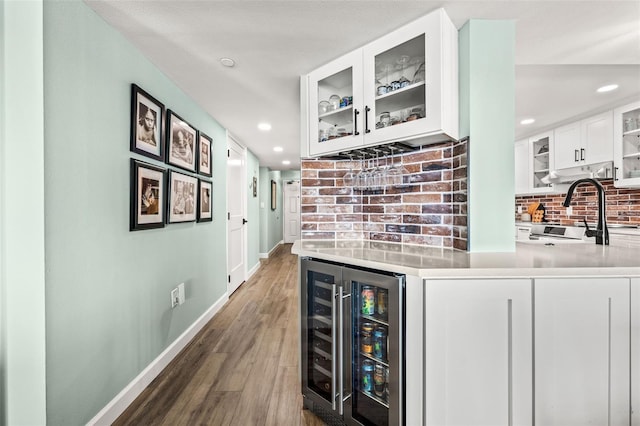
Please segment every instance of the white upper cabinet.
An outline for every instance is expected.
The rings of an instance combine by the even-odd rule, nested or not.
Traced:
[[[303,116],[303,128],[308,129],[301,151],[311,157],[348,151],[355,148],[399,141],[415,141],[416,145],[458,138],[458,88],[457,47],[458,33],[443,9],[439,9],[367,45],[315,70],[306,76],[306,84],[301,84],[303,92],[301,110],[309,113]]]
[[[614,175],[615,179],[614,184],[617,187],[640,187],[640,101],[614,109],[614,161],[615,171]]]
[[[524,139],[525,140],[516,141],[514,148],[514,157],[515,161],[514,165],[515,181],[515,195],[529,193],[529,147],[528,140]]]
[[[529,193],[542,193],[553,192],[553,185],[545,182],[550,172],[554,167],[554,158],[551,154],[554,148],[554,136],[553,132],[546,132],[529,138],[529,158],[530,162],[529,173],[530,184]]]
[[[554,158],[556,170],[611,161],[613,160],[613,115],[611,110],[592,117],[557,128],[554,132],[555,143]]]

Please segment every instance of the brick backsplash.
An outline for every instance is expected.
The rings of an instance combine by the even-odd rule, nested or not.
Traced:
[[[559,223],[563,225],[572,225],[576,222],[582,222],[584,217],[589,223],[597,223],[597,190],[591,185],[583,184],[577,187],[572,198],[572,216],[566,216],[566,210],[562,205],[567,194],[516,196],[515,204],[516,220],[520,219],[517,213],[518,206],[523,206],[523,211],[526,211],[528,205],[534,202],[540,202],[545,208],[545,221]],[[606,197],[606,214],[608,223],[617,224],[627,224],[640,225],[640,189],[633,189],[615,188],[612,179],[607,179],[599,181],[604,185]]]
[[[402,176],[402,184],[389,186],[376,190],[362,190],[344,185],[342,177],[351,169],[358,171],[361,166],[360,161],[319,159],[302,161],[301,172],[301,222],[303,239],[358,239],[390,241],[467,250],[467,141],[430,145],[422,150],[395,156],[395,164],[403,163],[408,173]],[[388,160],[380,160],[382,166]]]

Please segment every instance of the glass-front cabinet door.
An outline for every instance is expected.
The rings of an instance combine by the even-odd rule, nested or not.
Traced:
[[[364,49],[365,144],[446,133],[457,139],[458,116],[452,117],[452,110],[457,111],[457,32],[444,12],[439,10],[407,25],[389,35],[367,45]],[[454,51],[456,56],[454,60],[450,57]]]
[[[362,51],[356,51],[340,58],[318,69],[309,75],[309,152],[311,156],[336,151],[353,149],[363,144],[363,137],[361,124],[362,98]]]
[[[310,261],[303,264],[302,277],[306,295],[302,305],[302,339],[303,347],[302,364],[305,389],[312,391],[316,403],[325,403],[325,409],[336,409],[338,390],[337,372],[338,367],[339,349],[338,311],[336,298],[337,290],[341,280],[341,268],[330,265]]]
[[[403,384],[403,356],[402,352],[403,342],[400,334],[402,329],[402,307],[400,282],[398,277],[385,277],[378,275],[368,277],[367,273],[349,272],[345,273],[344,278],[351,290],[351,319],[350,323],[351,351],[347,356],[350,361],[345,364],[349,365],[351,381],[350,385],[351,397],[346,401],[354,424],[382,426],[393,424],[402,424],[403,410],[402,404]]]
[[[618,108],[614,110],[614,147],[615,179],[614,183],[616,187],[640,187],[640,102],[637,102]]]

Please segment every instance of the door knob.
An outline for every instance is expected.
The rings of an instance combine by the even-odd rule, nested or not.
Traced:
[[[243,217],[242,223],[243,225],[249,222],[244,218]]]

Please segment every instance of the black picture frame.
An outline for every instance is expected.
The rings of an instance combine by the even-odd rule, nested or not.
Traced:
[[[130,159],[131,180],[130,185],[130,231],[144,230],[164,227],[165,222],[164,218],[165,210],[164,206],[166,197],[166,169],[161,168],[135,159]]]
[[[198,132],[198,173],[205,176],[212,177],[212,146],[213,142],[212,138],[208,136],[202,132]]]
[[[276,192],[277,190],[277,186],[276,181],[272,180],[271,181],[271,210],[276,210],[277,206],[277,200],[276,202],[277,196]]]
[[[170,109],[168,108],[166,122],[166,163],[192,172],[196,172],[197,158],[197,153],[196,149],[198,137],[198,131],[191,125]]]
[[[178,172],[173,170],[169,170],[167,189],[168,190],[167,203],[167,223],[174,223],[191,222],[196,221],[197,210],[198,178]]]
[[[208,222],[212,221],[213,215],[213,199],[212,182],[200,179],[198,181],[198,193],[197,222]]]
[[[131,111],[130,146],[131,151],[157,160],[164,161],[165,149],[164,151],[165,105],[134,83],[131,83]]]

